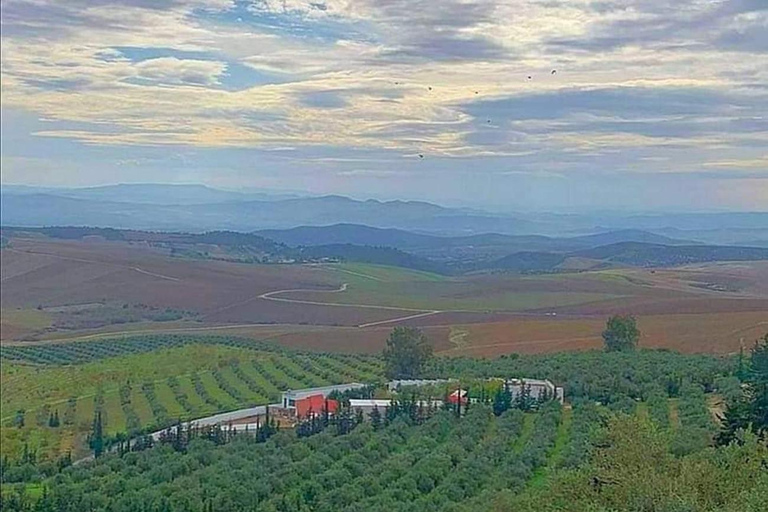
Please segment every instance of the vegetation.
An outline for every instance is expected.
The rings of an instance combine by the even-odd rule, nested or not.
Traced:
[[[630,351],[636,348],[640,336],[640,332],[636,324],[636,320],[633,316],[627,315],[628,316],[614,315],[607,321],[606,328],[602,334],[606,349],[609,351]]]
[[[386,372],[389,377],[397,379],[404,378],[413,378],[419,376],[432,354],[432,348],[424,334],[416,328],[404,327],[395,327],[387,339],[383,355],[386,365]]]
[[[272,345],[234,338],[213,337],[138,336],[131,338],[124,338],[52,345],[2,348],[2,424],[0,428],[0,453],[14,463],[20,459],[25,447],[39,459],[52,462],[71,450],[76,458],[89,451],[86,437],[92,430],[93,419],[98,410],[102,411],[104,436],[110,440],[121,433],[135,435],[148,430],[159,430],[180,419],[200,417],[255,404],[275,403],[281,389],[309,387],[350,380],[368,382],[382,379],[382,364],[376,357],[363,355],[349,356],[289,351]],[[51,417],[58,419],[59,425],[52,425]],[[332,364],[334,371],[326,370]]]
[[[764,438],[768,438],[768,333],[762,339],[757,341],[751,352],[748,371],[743,374],[745,382],[745,389],[742,395],[731,400],[723,417],[723,427],[717,438],[719,444],[726,445],[738,439],[739,432],[745,430],[751,431]]]
[[[66,453],[56,460],[26,444],[16,458],[2,458],[2,509],[13,511],[79,510],[140,511],[406,511],[646,511],[650,510],[757,511],[768,507],[768,475],[762,467],[768,459],[768,447],[757,430],[734,429],[733,442],[717,446],[718,425],[707,404],[715,394],[753,404],[759,412],[761,383],[765,383],[765,338],[740,367],[738,358],[679,354],[664,350],[600,351],[530,356],[507,356],[492,360],[461,358],[423,358],[417,372],[424,376],[457,378],[473,400],[467,407],[437,408],[404,388],[392,408],[363,417],[344,408],[337,418],[318,418],[295,429],[278,429],[270,420],[253,432],[236,434],[225,429],[184,430],[169,413],[174,408],[204,414],[224,406],[256,403],[284,386],[326,384],[332,376],[363,381],[390,368],[390,361],[368,356],[302,353],[226,338],[170,345],[158,341],[154,352],[104,357],[100,342],[80,342],[81,356],[89,362],[74,364],[4,363],[3,382],[24,390],[33,377],[46,388],[68,374],[68,390],[82,392],[78,369],[93,379],[88,408],[79,407],[85,399],[62,399],[24,397],[23,427],[5,426],[5,431],[64,431],[74,407],[76,424],[85,422],[88,443],[99,458],[72,466]],[[523,397],[514,400],[488,377],[548,378],[565,387],[568,403],[531,403]],[[156,444],[142,436],[131,445],[109,429],[116,415],[128,430],[133,414],[146,424],[166,415],[167,428]],[[416,330],[394,330],[392,346],[416,348],[425,340]],[[30,357],[50,361],[53,356],[37,347]],[[162,368],[155,374],[148,368],[150,357]],[[375,388],[366,388],[354,396],[373,396]],[[125,378],[113,375],[118,367],[125,368]],[[742,392],[738,375],[742,375],[748,387]],[[57,356],[71,352],[51,346]],[[45,410],[44,427],[36,418]],[[342,404],[353,394],[340,394]],[[441,390],[424,390],[426,397]]]

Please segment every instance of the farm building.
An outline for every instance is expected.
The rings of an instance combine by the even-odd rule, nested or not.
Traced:
[[[326,398],[323,394],[317,394],[295,400],[295,416],[299,419],[309,418],[315,416],[319,416],[325,413],[334,414],[338,411],[339,405],[338,401]]]
[[[514,400],[524,388],[530,389],[531,397],[538,400],[556,400],[563,404],[564,400],[564,391],[562,387],[557,387],[550,380],[528,379],[509,379],[505,381],[505,387],[511,394]]]
[[[352,412],[356,414],[360,410],[366,418],[374,409],[378,409],[381,414],[385,414],[387,408],[389,408],[391,404],[391,400],[387,399],[350,399],[349,402]]]
[[[366,384],[354,383],[336,385],[312,388],[297,390],[289,390],[282,393],[282,397],[281,404],[283,409],[290,410],[296,410],[296,401],[316,395],[321,395],[325,398],[335,391],[342,392],[350,390],[364,388]]]

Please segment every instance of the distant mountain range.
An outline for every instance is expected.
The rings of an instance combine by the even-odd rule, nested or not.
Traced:
[[[490,261],[514,253],[529,251],[564,253],[620,242],[639,242],[672,245],[692,245],[696,242],[675,239],[639,230],[620,230],[578,237],[550,237],[538,235],[522,235],[484,234],[452,237],[421,234],[395,229],[384,229],[354,224],[339,224],[330,226],[305,226],[284,230],[260,230],[255,234],[292,246],[315,246],[331,244],[349,244],[392,247],[449,264],[456,264],[469,261]]]
[[[199,232],[211,230],[252,231],[258,229],[281,229],[307,225],[326,225],[351,222],[380,227],[449,234],[487,232],[511,233],[534,229],[535,225],[510,217],[479,213],[470,210],[447,208],[424,202],[412,201],[360,201],[340,196],[305,197],[297,198],[272,197],[268,200],[200,187],[162,186],[118,186],[87,189],[46,190],[42,193],[3,187],[1,210],[4,225],[22,226],[73,225],[153,230],[157,229]]]
[[[575,250],[598,243],[578,239],[583,235],[612,236],[603,234],[626,231],[633,234],[629,239],[625,234],[614,240],[600,239],[603,244],[624,241],[671,244],[683,242],[738,245],[763,244],[768,238],[768,212],[634,215],[620,214],[565,214],[522,212],[514,214],[500,214],[464,208],[452,208],[419,201],[399,201],[357,200],[341,196],[312,197],[289,193],[220,190],[200,185],[121,184],[98,187],[67,189],[4,185],[0,188],[0,213],[4,225],[29,226],[74,225],[128,229],[197,232],[224,230],[243,232],[297,229],[295,233],[271,233],[286,243],[307,245],[355,243],[365,245],[376,244],[425,251],[438,245],[443,250],[447,243],[433,238],[457,238],[451,244],[459,250],[468,245],[499,248],[487,251],[494,256],[513,250],[553,251]],[[570,239],[571,246],[560,240],[553,242],[547,238]],[[361,226],[380,229],[387,232],[366,231]],[[314,232],[309,228],[330,228],[322,232]]]
[[[202,185],[190,184],[118,184],[112,185],[82,188],[41,188],[25,186],[3,185],[3,194],[16,195],[37,195],[41,194],[92,201],[144,204],[163,205],[194,205],[254,201],[272,201],[299,198],[298,194],[254,192],[240,192],[216,189]]]
[[[353,225],[343,225],[324,228],[301,228],[283,231],[263,231],[258,234],[218,231],[199,234],[152,232],[106,228],[61,227],[29,228],[4,227],[0,233],[4,244],[12,243],[14,237],[39,236],[70,240],[100,238],[113,241],[140,242],[175,257],[224,260],[246,263],[284,263],[359,262],[396,266],[445,274],[456,274],[502,270],[519,273],[576,271],[621,266],[648,267],[666,267],[703,262],[768,260],[768,248],[731,246],[687,245],[683,242],[640,231],[626,230],[574,238],[517,237],[498,235],[480,235],[472,237],[436,237],[395,230],[385,230]],[[530,250],[535,244],[547,246],[548,250]],[[475,244],[466,244],[470,238]]]

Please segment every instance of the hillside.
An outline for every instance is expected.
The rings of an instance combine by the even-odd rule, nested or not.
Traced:
[[[768,476],[760,467],[768,448],[748,433],[742,443],[719,447],[714,442],[720,429],[708,407],[712,399],[738,400],[742,393],[735,358],[641,350],[631,353],[592,351],[536,356],[506,356],[496,359],[442,358],[431,361],[424,370],[425,377],[461,377],[472,406],[417,407],[415,399],[434,400],[456,386],[451,382],[393,393],[384,388],[381,357],[300,352],[228,337],[148,336],[129,338],[2,349],[4,404],[17,412],[3,424],[2,509],[11,511],[160,510],[171,512],[301,511],[314,512],[466,512],[516,510],[528,512],[580,512],[584,510],[679,510],[758,512],[767,503],[764,491]],[[282,389],[353,381],[367,382],[393,399],[391,406],[378,414],[354,414],[342,404],[342,412],[275,428],[276,414],[237,433],[223,427],[175,428],[176,418],[199,417],[277,400]],[[566,391],[566,404],[517,398],[506,403],[498,381],[486,377],[508,375],[550,379]],[[76,465],[60,447],[65,439],[76,439],[75,458],[89,452],[84,436],[98,425],[105,450],[96,460],[81,459]],[[155,439],[140,434],[165,426],[173,426]],[[128,450],[126,433],[138,440]]]
[[[384,229],[356,224],[337,224],[326,226],[303,226],[286,230],[260,230],[256,234],[293,246],[310,246],[334,244],[345,244],[392,247],[437,261],[457,271],[482,268],[494,261],[503,268],[524,268],[526,264],[518,265],[514,263],[516,253],[565,253],[621,242],[648,242],[672,245],[685,245],[691,243],[639,230],[620,230],[575,237],[550,237],[538,235],[508,235],[497,233],[487,233],[464,236],[435,236],[395,229]],[[544,262],[532,265],[546,268],[553,259],[542,255]]]
[[[599,247],[574,253],[572,255],[640,267],[663,267],[715,261],[751,261],[768,259],[768,248],[699,245],[693,246],[675,246],[630,242],[624,242]]]
[[[588,235],[571,238],[570,241],[581,243],[593,247],[618,243],[627,242],[647,243],[669,245],[695,245],[689,240],[681,240],[638,229],[624,229],[620,230],[611,230],[592,235]]]
[[[227,231],[212,231],[203,233],[155,232],[82,227],[2,228],[3,237],[34,234],[67,240],[83,240],[93,237],[132,244],[141,243],[179,257],[261,263],[359,262],[395,266],[444,274],[497,270],[527,273],[599,268],[615,265],[642,267],[659,267],[718,261],[752,261],[768,259],[768,248],[733,246],[687,245],[682,241],[635,230],[626,230],[572,238],[553,238],[537,236],[512,236],[494,233],[461,237],[439,237],[392,229],[383,229],[350,224],[319,227],[304,226],[288,230],[266,230],[250,233]],[[636,242],[637,239],[664,240],[670,244]],[[622,240],[621,242],[594,246],[607,240]],[[565,262],[579,262],[576,266]]]

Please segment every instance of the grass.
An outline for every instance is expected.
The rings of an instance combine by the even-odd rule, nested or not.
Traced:
[[[119,392],[115,389],[105,393],[104,411],[103,412],[107,424],[106,432],[111,435],[120,432],[124,432],[126,429],[126,420],[120,402]]]
[[[177,401],[173,392],[166,381],[157,381],[155,384],[155,392],[158,399],[167,411],[169,418],[187,418],[189,415],[187,411]]]
[[[365,280],[371,282],[390,282],[423,281],[439,282],[449,280],[449,278],[438,274],[399,267],[381,265],[358,263],[346,263],[326,267],[341,274],[346,282],[357,282]]]
[[[529,413],[524,416],[524,420],[523,427],[520,434],[517,438],[513,447],[513,451],[519,454],[523,449],[532,435],[534,428],[535,424],[536,416],[535,414]]]
[[[271,358],[263,358],[259,360],[259,365],[263,368],[265,373],[259,372],[250,362],[241,365],[243,372],[254,379],[257,383],[261,385],[270,393],[280,393],[280,389],[272,383],[272,378],[273,380],[286,382],[291,389],[300,389],[306,387],[305,383],[299,381],[291,378],[275,366]],[[269,375],[269,378],[264,377]]]
[[[676,430],[680,428],[681,422],[679,415],[678,408],[679,399],[669,399],[669,422],[671,430]]]
[[[190,404],[193,408],[196,415],[202,416],[213,412],[213,410],[196,392],[191,378],[187,375],[182,375],[177,377],[178,378],[180,390],[187,396]]]
[[[131,397],[131,403],[134,410],[140,419],[141,423],[145,425],[147,424],[151,424],[154,418],[151,408],[139,384],[135,384],[132,386]]]
[[[222,410],[231,410],[237,408],[237,403],[234,398],[219,386],[213,376],[210,372],[200,372],[200,378],[209,394],[218,402],[224,406]]]
[[[564,406],[554,445],[549,453],[547,457],[547,464],[536,469],[528,484],[529,488],[539,488],[545,485],[549,475],[561,459],[565,448],[569,440],[569,433],[572,420],[572,409]]]
[[[399,268],[368,265],[341,265],[334,267],[348,285],[347,291],[329,295],[324,292],[305,292],[283,296],[287,298],[347,304],[364,304],[425,310],[504,311],[518,311],[551,307],[567,306],[616,298],[622,295],[615,293],[616,284],[601,278],[585,283],[585,278],[573,279],[569,276],[525,276],[511,275],[498,277],[494,287],[489,287],[487,279],[467,277],[453,278]],[[567,281],[568,286],[553,292],[552,280]],[[594,292],[595,284],[603,282],[605,291]]]
[[[0,318],[2,318],[2,324],[6,324],[30,330],[39,330],[50,326],[52,322],[52,318],[50,314],[44,311],[36,309],[15,309],[5,308],[0,311]]]

